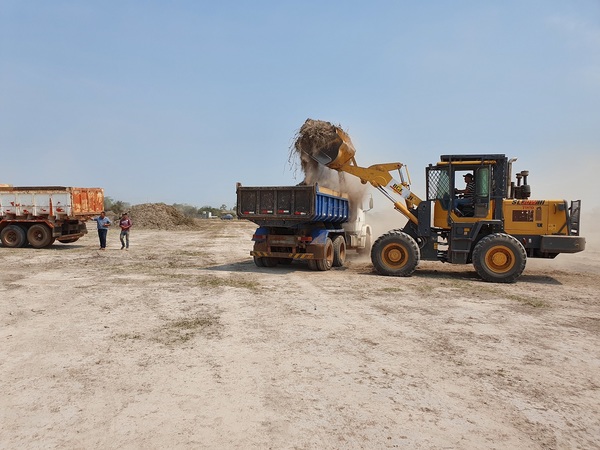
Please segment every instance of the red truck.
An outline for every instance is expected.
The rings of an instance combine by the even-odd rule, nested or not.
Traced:
[[[35,248],[42,248],[50,246],[57,240],[63,243],[70,243],[74,242],[87,233],[86,223],[91,217],[100,213],[104,207],[104,194],[102,188],[83,188],[56,186],[25,187],[14,187],[10,185],[0,185],[0,240],[5,247],[14,248],[24,247],[28,244]]]

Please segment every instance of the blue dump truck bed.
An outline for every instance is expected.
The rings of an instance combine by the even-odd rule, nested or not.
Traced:
[[[349,220],[349,201],[347,195],[322,187],[317,184],[300,186],[260,187],[243,187],[238,183],[237,188],[237,214],[239,218],[249,220],[261,226],[297,226],[309,223],[322,222],[334,224],[340,224]]]

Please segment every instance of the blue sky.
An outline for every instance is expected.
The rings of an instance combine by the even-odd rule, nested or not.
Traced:
[[[349,132],[357,148],[357,162],[362,165],[399,161],[408,165],[416,194],[424,196],[424,167],[446,153],[505,153],[518,158],[516,170],[529,169],[534,198],[582,199],[588,212],[600,208],[595,182],[600,163],[600,2],[579,0],[459,1],[217,1],[40,1],[0,0],[0,153],[2,157],[0,182],[16,185],[55,185],[103,187],[107,196],[134,204],[149,202],[186,203],[197,206],[235,204],[235,185],[289,185],[302,181],[287,160],[295,132],[308,117],[338,123]]]

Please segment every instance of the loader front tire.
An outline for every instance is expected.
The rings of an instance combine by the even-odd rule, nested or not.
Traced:
[[[472,259],[475,270],[482,279],[489,282],[504,283],[512,283],[521,275],[525,268],[527,256],[524,248],[520,242],[512,236],[501,233],[495,233],[482,238],[476,245],[473,252]]]
[[[416,241],[409,235],[399,230],[392,230],[378,238],[374,243],[371,250],[371,260],[377,272],[382,275],[387,276],[398,276],[405,277],[409,276],[415,271],[420,259],[420,252]]]

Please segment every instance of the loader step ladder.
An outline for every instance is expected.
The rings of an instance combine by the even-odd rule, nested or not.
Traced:
[[[570,218],[569,223],[570,223],[569,230],[569,234],[575,236],[579,236],[580,230],[580,222],[581,204],[581,200],[576,200],[571,202],[571,205],[569,209],[569,213]]]

